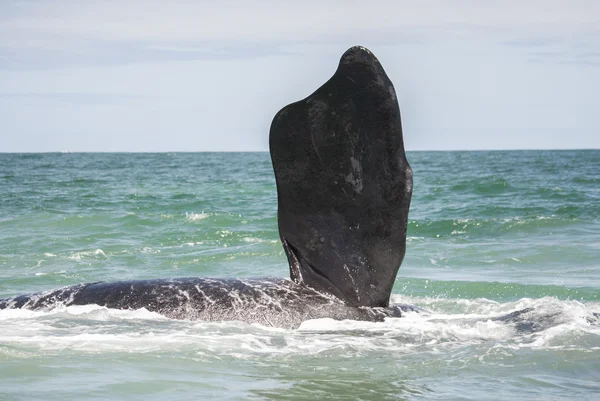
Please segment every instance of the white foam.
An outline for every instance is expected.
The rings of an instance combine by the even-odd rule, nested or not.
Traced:
[[[149,254],[156,254],[161,253],[161,250],[159,249],[154,249],[150,247],[143,247],[141,250],[142,253]]]
[[[50,310],[7,309],[0,310],[0,321],[9,320],[19,320],[41,318],[62,318],[85,317],[86,319],[107,321],[114,320],[130,320],[135,319],[158,320],[170,320],[165,317],[157,313],[148,311],[144,308],[137,310],[125,310],[111,309],[93,304],[88,305],[58,306]]]
[[[261,238],[253,237],[246,237],[242,238],[242,241],[250,243],[273,243],[271,244],[279,243],[279,241],[277,240],[270,240]]]
[[[190,213],[186,212],[186,220],[191,221],[196,221],[203,220],[209,217],[209,214],[203,212],[201,213]]]
[[[331,352],[352,355],[368,352],[398,353],[417,352],[440,352],[466,346],[476,345],[487,350],[531,348],[571,349],[578,348],[587,349],[589,341],[600,343],[597,339],[578,343],[577,338],[584,336],[600,337],[600,326],[590,321],[593,312],[600,311],[600,303],[583,304],[576,301],[562,301],[555,298],[526,299],[505,303],[488,300],[413,298],[394,295],[393,301],[412,303],[429,309],[431,313],[408,312],[401,318],[389,318],[382,322],[338,321],[331,319],[317,319],[303,322],[298,330],[277,329],[237,322],[201,322],[172,320],[144,309],[134,311],[110,309],[95,305],[59,307],[49,311],[0,310],[0,343],[42,351],[70,349],[79,352],[144,352],[160,349],[188,349],[197,354],[229,355],[238,358],[253,358],[262,355],[311,355]],[[528,308],[533,309],[514,318],[505,320],[496,318]],[[519,324],[533,322],[539,326],[533,331],[521,331]],[[231,293],[234,298],[240,294]]]
[[[77,252],[72,254],[67,258],[74,260],[80,260],[91,257],[96,256],[101,256],[107,259],[110,259],[105,253],[102,249],[97,249],[93,251],[87,251]]]

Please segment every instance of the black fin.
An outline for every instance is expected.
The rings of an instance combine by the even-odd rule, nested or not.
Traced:
[[[400,114],[394,88],[378,60],[368,49],[359,46],[350,48],[342,57],[338,69],[330,80],[305,99],[285,107],[274,117],[270,132],[270,150],[278,189],[278,219],[280,235],[290,264],[291,278],[319,290],[333,294],[352,306],[387,306],[396,275],[405,253],[407,220],[412,190],[412,171],[405,157]]]

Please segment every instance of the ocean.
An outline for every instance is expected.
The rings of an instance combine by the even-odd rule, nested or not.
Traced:
[[[392,302],[415,304],[426,311],[376,323],[322,319],[305,322],[295,331],[234,322],[176,321],[144,310],[120,311],[93,305],[60,308],[50,311],[0,310],[0,400],[322,400],[537,400],[600,400],[600,150],[542,151],[410,152],[406,153],[415,175],[408,230],[407,252],[393,288]],[[177,277],[288,277],[287,261],[278,237],[276,187],[268,153],[52,153],[44,154],[0,154],[0,298],[85,282]],[[496,319],[525,308],[529,310],[517,319]]]

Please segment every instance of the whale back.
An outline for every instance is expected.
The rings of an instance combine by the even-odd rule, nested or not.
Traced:
[[[412,171],[405,155],[399,106],[393,85],[377,58],[367,49],[358,46],[350,49],[342,56],[337,71],[327,82],[306,98],[285,107],[276,114],[270,128],[270,151],[277,185],[279,234],[289,262],[291,279],[337,297],[352,306],[387,307],[396,275],[405,254],[407,221],[412,189]]]

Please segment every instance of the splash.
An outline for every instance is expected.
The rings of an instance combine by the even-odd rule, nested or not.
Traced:
[[[191,221],[196,221],[203,220],[209,217],[209,214],[208,214],[203,211],[204,212],[198,213],[190,213],[186,212],[186,220]]]

